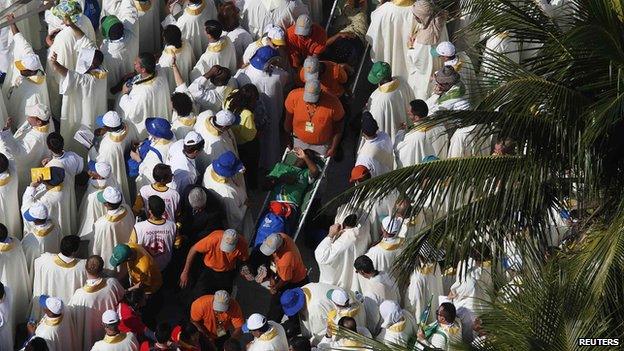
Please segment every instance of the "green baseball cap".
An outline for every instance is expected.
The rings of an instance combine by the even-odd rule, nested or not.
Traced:
[[[116,267],[120,265],[130,257],[132,253],[132,250],[128,245],[124,244],[118,244],[118,245],[114,247],[112,255],[109,260],[110,264],[114,267]]]
[[[379,61],[374,63],[369,73],[368,77],[368,81],[373,84],[378,84],[383,79],[388,79],[392,77],[391,66],[385,62]]]

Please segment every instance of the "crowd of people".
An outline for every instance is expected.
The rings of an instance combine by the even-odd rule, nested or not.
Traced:
[[[491,253],[475,249],[455,268],[440,265],[444,254],[433,249],[423,250],[407,285],[400,286],[392,268],[410,236],[454,208],[451,199],[432,199],[421,212],[413,213],[411,200],[397,193],[356,206],[344,205],[314,250],[315,263],[304,263],[294,233],[309,201],[304,199],[314,184],[323,181],[324,167],[340,154],[346,128],[356,125],[361,134],[349,181],[355,185],[397,169],[454,157],[514,154],[514,141],[476,137],[479,125],[450,130],[442,126],[420,125],[423,119],[439,111],[470,109],[475,77],[488,75],[487,55],[505,55],[514,62],[531,53],[519,49],[508,33],[483,33],[482,37],[450,41],[451,34],[471,21],[458,7],[455,19],[431,0],[337,0],[330,12],[321,0],[98,0],[62,0],[54,2],[0,2],[0,9],[9,8],[5,20],[11,25],[0,30],[0,268],[0,350],[193,350],[297,351],[364,348],[360,341],[337,332],[343,329],[390,344],[418,340],[418,346],[454,351],[456,343],[474,343],[485,337],[478,317],[492,283]],[[241,306],[236,299],[236,279],[259,284],[270,298],[269,305]],[[511,249],[503,259],[510,295],[519,288],[522,258]],[[251,191],[268,191],[269,200],[259,219],[252,216]],[[352,82],[371,93],[363,111],[352,110]],[[553,245],[561,241],[567,217],[553,215]],[[480,40],[487,50],[477,65],[466,52]],[[174,303],[183,319],[163,320],[162,307]],[[185,292],[179,301],[170,301],[168,291]],[[370,59],[362,78],[358,81],[360,62]],[[43,16],[18,17],[38,11],[46,4]],[[313,281],[309,271],[318,265],[320,276]],[[282,157],[285,147],[293,154],[293,163]]]

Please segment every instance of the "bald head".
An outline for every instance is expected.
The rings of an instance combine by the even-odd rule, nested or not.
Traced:
[[[338,325],[346,329],[348,329],[352,331],[357,332],[357,325],[355,319],[351,317],[345,316],[341,318],[340,318],[338,322]]]

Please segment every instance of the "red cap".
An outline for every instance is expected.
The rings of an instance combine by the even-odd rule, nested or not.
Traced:
[[[357,165],[352,169],[351,173],[350,182],[362,181],[363,180],[368,177],[370,177],[370,172],[368,168],[366,166],[362,165]]]
[[[271,212],[278,216],[284,217],[288,217],[291,215],[292,211],[291,207],[289,204],[277,201],[271,201],[269,205],[269,208]]]

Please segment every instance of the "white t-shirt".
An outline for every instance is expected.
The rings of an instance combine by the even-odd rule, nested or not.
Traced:
[[[144,247],[150,254],[158,265],[161,271],[165,268],[171,259],[174,241],[177,229],[174,222],[167,220],[155,221],[147,220],[135,224],[134,229],[136,236],[137,243]]]
[[[169,187],[163,188],[162,189],[153,184],[150,185],[146,185],[141,188],[139,192],[143,200],[144,205],[146,214],[148,213],[148,200],[150,196],[155,195],[161,198],[165,203],[165,209],[164,218],[171,221],[175,222],[176,218],[175,215],[180,201],[180,197],[179,192]]]

